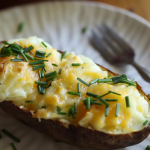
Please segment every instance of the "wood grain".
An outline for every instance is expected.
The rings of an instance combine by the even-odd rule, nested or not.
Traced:
[[[135,13],[141,16],[147,20],[150,21],[150,0],[88,0],[90,1],[94,1],[106,3],[111,5],[123,8],[127,10],[133,11]],[[0,0],[0,9],[3,9],[18,5],[21,5],[29,3],[33,3],[41,1],[49,1],[47,0]],[[52,0],[50,1],[54,1],[56,0]]]

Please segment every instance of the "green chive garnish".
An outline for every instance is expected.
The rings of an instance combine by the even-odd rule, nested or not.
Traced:
[[[116,106],[115,116],[118,117],[119,113],[120,105],[121,104],[117,103]]]
[[[45,56],[46,52],[37,50],[36,51],[35,57],[41,58],[45,58]]]
[[[22,32],[24,28],[24,22],[21,22],[18,27],[18,33]]]
[[[28,61],[28,60],[24,53],[23,54],[23,50],[20,51],[20,52],[23,57],[24,58],[27,63]]]
[[[43,61],[41,60],[36,60],[38,61],[34,61],[29,63],[30,65],[43,64]]]
[[[71,91],[68,91],[67,93],[73,95],[81,96],[80,95],[82,94]]]
[[[64,115],[68,114],[65,112],[57,112],[57,114]]]
[[[150,145],[147,145],[146,149],[144,150],[150,150]]]
[[[40,80],[42,80],[41,71],[39,70],[38,69]]]
[[[77,83],[78,94],[79,92],[80,94],[80,83]]]
[[[52,54],[50,53],[45,56],[48,57]]]
[[[18,143],[20,142],[20,139],[19,139],[12,134],[8,131],[4,129],[2,129],[2,132],[13,140]]]
[[[86,102],[86,108],[89,109],[90,109],[91,101],[90,102],[90,98],[89,96]]]
[[[74,113],[77,114],[77,105],[78,104],[74,103]]]
[[[130,107],[130,105],[129,96],[126,96],[125,99],[126,103],[126,107]]]
[[[57,112],[60,112],[61,110],[62,109],[58,106],[56,106]]]
[[[117,102],[119,100],[115,99],[105,99],[105,101],[110,102]]]
[[[109,93],[112,93],[118,95],[122,95],[120,93],[112,92],[114,91],[109,91]]]
[[[14,144],[15,143],[12,143],[10,144],[13,150],[17,150],[17,149]]]
[[[11,61],[16,62],[20,62],[24,60],[22,59],[11,59]]]
[[[148,124],[149,121],[147,119],[143,124],[144,126]]]
[[[40,108],[46,108],[46,106],[44,105]]]
[[[72,116],[74,120],[75,118],[74,108],[75,107],[71,106],[68,113],[68,116]]]
[[[35,101],[33,100],[29,100],[25,101],[25,103],[31,103]]]
[[[100,96],[98,95],[93,93],[87,92],[86,95],[91,96],[97,98]]]
[[[47,78],[55,75],[57,75],[57,73],[58,72],[54,71],[50,73],[48,73],[44,75],[46,79]]]
[[[38,69],[41,68],[45,67],[45,64],[40,64],[42,65],[39,65],[33,68],[33,71]]]
[[[34,47],[32,45],[30,46],[29,47],[24,49],[24,53],[26,53],[33,49]]]
[[[91,104],[99,105],[103,105],[95,100],[93,100],[92,99]]]
[[[53,66],[59,66],[56,64],[52,63]]]
[[[59,74],[61,74],[62,70],[63,69],[59,69],[58,75]]]
[[[90,85],[96,83],[97,82],[99,78],[93,80],[89,83]]]
[[[56,76],[58,75],[55,75],[45,80],[47,81],[47,82],[52,80],[58,77]]]
[[[20,55],[19,53],[16,57],[16,59],[19,59]]]
[[[67,52],[65,51],[61,56],[61,60],[65,58]]]
[[[35,84],[42,84],[47,85],[47,82],[39,81],[35,81]]]
[[[80,66],[82,64],[78,63],[72,63],[72,66]]]
[[[100,100],[101,103],[107,107],[110,105],[101,97]]]
[[[45,47],[47,48],[47,45],[43,42],[41,42],[44,46]]]
[[[33,60],[34,60],[34,57],[33,57],[27,53],[25,53],[25,55],[28,59]]]
[[[83,34],[87,31],[87,27],[83,27],[81,31]]]
[[[112,79],[98,79],[97,82],[99,83],[103,83],[112,82]]]
[[[105,107],[105,117],[107,117],[109,112],[109,106],[107,107]]]
[[[80,78],[78,76],[77,79],[78,80],[82,83],[88,86],[91,86]]]

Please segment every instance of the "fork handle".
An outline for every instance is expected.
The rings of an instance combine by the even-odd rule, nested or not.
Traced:
[[[146,69],[142,67],[135,62],[132,63],[132,64],[137,70],[144,80],[150,83],[150,71],[149,71]]]

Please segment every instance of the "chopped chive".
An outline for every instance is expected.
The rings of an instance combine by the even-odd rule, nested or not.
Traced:
[[[45,77],[44,76],[44,72],[42,67],[41,78]]]
[[[48,88],[50,86],[42,84],[41,83],[41,87],[46,88]]]
[[[80,66],[82,64],[78,63],[72,63],[72,66]]]
[[[17,60],[20,56],[20,55],[19,53],[16,57]]]
[[[101,103],[107,107],[110,105],[101,97],[100,100]]]
[[[30,46],[29,47],[24,49],[24,53],[26,53],[33,49],[34,47],[32,45]]]
[[[122,95],[120,93],[112,92],[114,91],[109,91],[109,93],[112,93],[118,95]]]
[[[47,71],[45,67],[44,68],[45,73]]]
[[[112,79],[98,79],[97,82],[99,83],[103,83],[112,82]]]
[[[117,103],[116,106],[115,116],[118,117],[119,113],[120,105],[121,104]]]
[[[82,83],[88,86],[91,86],[80,78],[78,76],[77,79],[78,80]]]
[[[17,149],[14,144],[15,143],[12,143],[10,144],[13,150],[17,150]]]
[[[127,76],[125,74],[121,74],[123,75],[120,75],[112,77],[112,81],[114,84],[119,83],[121,83],[122,79],[123,79],[127,80]]]
[[[75,115],[73,106],[71,106],[68,113],[68,116],[72,116],[73,118],[74,119],[75,119]]]
[[[34,57],[33,57],[27,53],[25,53],[25,56],[31,60],[34,60]]]
[[[35,101],[33,100],[29,100],[25,101],[25,103],[31,103]]]
[[[53,66],[59,66],[56,64],[52,63]]]
[[[63,69],[59,69],[58,75],[59,74],[61,74],[62,70]]]
[[[41,68],[45,67],[45,64],[40,64],[42,65],[39,65],[33,68],[33,71],[38,69]]]
[[[6,41],[2,44],[8,45],[10,44]]]
[[[126,96],[125,99],[126,103],[126,107],[130,107],[130,105],[129,96]]]
[[[110,102],[117,102],[119,100],[115,99],[105,99],[105,101]]]
[[[99,78],[93,80],[89,83],[90,85],[96,83],[97,82]]]
[[[81,96],[80,95],[82,94],[71,91],[68,91],[67,93],[73,95]]]
[[[24,58],[27,63],[28,61],[28,60],[24,53],[23,54],[23,50],[20,51],[20,52],[23,57]]]
[[[41,58],[45,58],[45,56],[46,52],[37,50],[36,51],[35,57]]]
[[[38,71],[40,79],[41,80],[42,80],[41,71],[39,69]]]
[[[144,126],[148,124],[149,121],[147,119],[143,124]]]
[[[47,85],[47,82],[39,81],[35,81],[35,84],[42,84]]]
[[[57,114],[64,115],[68,114],[65,112],[57,112]]]
[[[87,27],[83,27],[81,31],[83,35],[87,30]]]
[[[44,105],[40,108],[46,108],[46,106]]]
[[[47,81],[47,82],[52,80],[58,77],[56,76],[58,75],[55,75],[45,80]]]
[[[82,100],[84,104],[86,104],[88,97]],[[92,100],[93,102],[93,97],[89,97],[91,102]]]
[[[106,93],[100,96],[101,97],[103,97],[109,94],[109,92]]]
[[[65,51],[61,56],[61,60],[65,58],[67,52]]]
[[[47,48],[47,45],[43,42],[41,42],[44,46],[45,47]]]
[[[22,59],[11,59],[11,61],[16,62],[20,62],[24,60]]]
[[[50,73],[48,73],[44,75],[46,79],[47,78],[55,75],[57,75],[57,73],[58,72],[54,71]]]
[[[91,96],[97,98],[100,96],[98,95],[93,93],[87,92],[86,95]]]
[[[77,105],[78,104],[74,103],[74,114],[77,114]]]
[[[108,75],[108,78],[112,77],[110,76],[112,75]]]
[[[39,60],[31,62],[28,64],[32,65],[39,64],[43,64],[43,61],[42,60]]]
[[[50,53],[45,56],[48,57],[52,54]]]
[[[126,80],[122,79],[122,83],[124,83],[134,86],[136,86],[136,83],[133,81]]]
[[[13,54],[12,55],[17,56],[19,55],[15,53],[11,53]]]
[[[89,109],[90,109],[91,101],[90,102],[90,98],[89,96],[86,102],[86,108]]]
[[[22,32],[24,28],[24,22],[21,22],[18,27],[18,33]]]
[[[80,92],[80,83],[77,83],[77,88],[79,94]]]
[[[147,145],[146,149],[144,150],[150,150],[150,145]]]
[[[42,88],[39,84],[37,85],[38,91],[40,93]]]
[[[61,110],[62,109],[58,106],[56,106],[57,112],[60,112]]]
[[[105,107],[105,117],[107,117],[109,112],[109,106],[107,107]]]
[[[8,131],[5,129],[1,129],[3,130],[1,131],[13,140],[18,143],[20,142],[20,139],[19,139],[12,134]]]
[[[45,92],[45,90],[42,86],[41,89],[40,94],[44,94]]]

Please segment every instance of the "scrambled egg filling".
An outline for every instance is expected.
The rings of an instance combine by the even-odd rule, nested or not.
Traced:
[[[136,86],[128,86],[128,84],[122,83],[115,84],[109,83],[100,83],[96,82],[88,86],[78,80],[77,78],[81,79],[88,84],[93,80],[97,78],[102,79],[109,78],[110,73],[96,65],[93,61],[86,57],[81,55],[76,55],[72,52],[73,53],[67,53],[65,57],[61,60],[61,54],[55,49],[51,47],[48,43],[44,42],[47,47],[42,44],[43,40],[36,37],[31,37],[27,39],[9,41],[9,43],[15,43],[19,45],[24,48],[32,45],[34,47],[31,51],[34,57],[37,50],[43,51],[47,54],[51,53],[51,55],[43,59],[48,61],[44,61],[45,67],[44,74],[47,74],[56,71],[58,76],[50,82],[49,87],[45,89],[45,94],[40,94],[37,87],[39,85],[34,82],[36,81],[40,81],[39,73],[38,70],[33,70],[33,66],[28,64],[31,61],[27,62],[23,61],[19,62],[14,62],[10,60],[16,58],[13,55],[4,57],[0,57],[0,102],[7,100],[12,100],[15,104],[20,106],[20,108],[27,109],[32,112],[33,116],[38,118],[40,120],[41,118],[48,119],[58,120],[64,122],[71,123],[78,126],[82,126],[88,128],[103,131],[109,133],[127,133],[139,130],[144,128],[143,124],[146,120],[150,120],[150,102],[137,90]],[[88,97],[87,92],[93,93],[99,95],[107,94],[110,90],[119,94],[110,93],[104,96],[103,95],[103,99],[115,99],[118,101],[111,102],[107,102],[109,106],[108,116],[105,116],[106,107],[104,104],[98,105],[94,104],[90,105],[90,109],[87,109],[87,107],[83,100]],[[70,108],[73,107],[76,103],[77,112],[73,115],[69,115]],[[78,93],[78,83],[80,83],[80,90],[81,94],[77,95],[68,94],[68,91],[72,91]],[[127,108],[125,98],[127,95],[130,100],[130,107]],[[115,115],[116,111],[116,106],[119,102],[120,106],[118,116]],[[73,63],[79,63],[79,66],[72,66]],[[59,111],[64,113],[58,114],[58,108],[62,110]],[[45,78],[43,78],[43,82],[47,82]],[[40,68],[41,73],[44,70]],[[2,43],[1,48],[4,46]],[[99,100],[97,102],[101,103]]]

